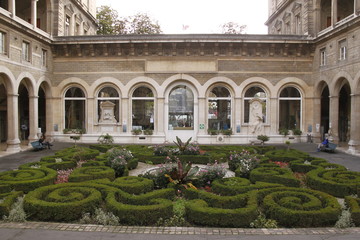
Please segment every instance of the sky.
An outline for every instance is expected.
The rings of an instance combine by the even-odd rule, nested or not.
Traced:
[[[164,34],[189,34],[198,33],[202,34],[221,33],[221,25],[228,22],[235,22],[241,25],[247,25],[246,34],[267,34],[267,28],[264,24],[268,17],[268,0],[183,0],[179,1],[163,0],[130,0],[125,1],[117,0],[97,0],[97,7],[104,5],[109,6],[117,11],[119,15],[123,17],[130,16],[140,13],[145,13],[152,19],[158,22]]]

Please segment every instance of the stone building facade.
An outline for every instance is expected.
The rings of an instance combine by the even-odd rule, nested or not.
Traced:
[[[291,141],[306,141],[308,134],[318,141],[329,131],[334,141],[349,146],[349,152],[356,153],[360,147],[359,90],[360,68],[359,64],[360,32],[359,1],[321,0],[304,1],[286,0],[269,0],[268,35],[141,35],[95,36],[94,1],[37,1],[37,5],[46,3],[42,9],[52,9],[50,18],[53,24],[43,28],[20,20],[12,14],[11,4],[16,5],[16,0],[9,0],[7,5],[0,5],[0,32],[3,38],[3,51],[0,57],[0,140],[7,143],[7,151],[18,151],[21,140],[35,141],[39,132],[43,132],[59,141],[70,141],[70,135],[81,131],[81,142],[96,142],[100,135],[108,133],[114,137],[116,143],[157,143],[172,142],[177,135],[183,139],[191,138],[201,144],[247,144],[261,134],[269,135],[271,143],[282,142],[287,138],[280,133],[289,128],[291,133],[301,131],[300,137],[290,135]],[[147,130],[139,135],[132,135],[137,130]],[[227,136],[231,129],[231,136]]]

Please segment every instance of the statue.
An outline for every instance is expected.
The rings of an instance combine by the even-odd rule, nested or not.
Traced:
[[[262,105],[263,107],[263,102],[261,99],[255,98],[250,101],[249,118],[249,122],[251,134],[258,135],[262,135],[264,131],[263,122],[263,110]]]
[[[105,101],[100,103],[101,115],[99,122],[102,123],[115,123],[117,122],[114,115],[114,110],[115,104],[109,101]]]

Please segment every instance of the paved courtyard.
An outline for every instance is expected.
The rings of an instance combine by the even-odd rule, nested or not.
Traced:
[[[104,240],[111,239],[123,239],[130,240],[145,239],[150,240],[167,239],[180,240],[190,239],[194,240],[201,239],[226,239],[230,240],[237,239],[247,240],[270,239],[314,240],[333,239],[357,240],[360,239],[360,228],[349,228],[345,229],[333,228],[286,228],[270,229],[216,228],[194,227],[150,227],[128,226],[111,226],[89,225],[65,223],[34,222],[18,223],[10,223],[0,222],[0,240],[23,240],[34,239],[41,240],[50,239],[54,240],[59,239],[70,239],[85,240],[100,239]],[[6,171],[15,169],[20,165],[29,162],[38,161],[42,156],[53,155],[55,151],[74,145],[71,143],[56,143],[51,150],[35,151],[30,150],[0,157],[0,171]],[[360,157],[344,153],[340,147],[337,152],[333,154],[321,152],[316,152],[316,144],[304,143],[292,144],[292,147],[309,153],[310,155],[327,159],[329,162],[341,164],[353,171],[360,171]],[[148,166],[142,165],[144,169]]]

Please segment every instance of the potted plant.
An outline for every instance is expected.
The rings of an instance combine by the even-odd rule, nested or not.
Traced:
[[[109,145],[113,143],[113,141],[114,141],[112,136],[107,133],[105,135],[101,135],[98,139],[98,141],[100,144],[104,144]]]
[[[225,135],[226,136],[231,136],[232,134],[232,129],[230,128],[228,129],[224,130],[226,129],[222,130],[221,129],[221,133]]]
[[[258,134],[257,139],[263,142],[260,144],[264,145],[264,142],[269,141],[269,137],[266,135],[259,135]]]
[[[208,134],[214,136],[212,135],[217,135],[218,134],[218,130],[214,129],[210,129],[210,128],[207,130]]]
[[[143,132],[142,131],[141,129],[132,129],[132,131],[131,131],[133,135],[139,135]]]
[[[153,130],[151,129],[146,129],[143,131],[144,135],[153,135]]]

